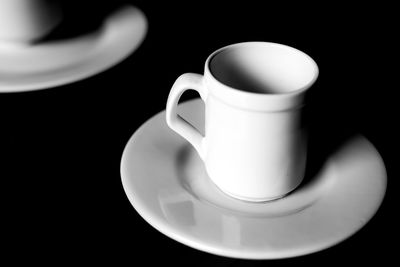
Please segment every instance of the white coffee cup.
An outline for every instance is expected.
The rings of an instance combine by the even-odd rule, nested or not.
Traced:
[[[0,0],[0,42],[20,44],[28,44],[42,38],[55,28],[62,21],[62,10],[60,6],[59,1],[55,0]]]
[[[168,98],[166,112],[166,119],[169,126],[193,145],[204,162],[209,177],[222,191],[231,196],[243,200],[261,202],[283,197],[298,186],[303,179],[305,171],[307,134],[302,122],[302,112],[306,93],[318,77],[318,66],[312,58],[297,49],[280,44],[264,42],[245,42],[224,47],[211,54],[206,61],[204,75],[189,73],[181,75],[173,85]],[[201,135],[192,125],[177,114],[177,104],[182,93],[190,89],[197,90],[205,104],[205,136]]]

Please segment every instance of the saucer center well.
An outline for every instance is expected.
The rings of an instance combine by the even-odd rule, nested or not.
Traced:
[[[250,202],[236,199],[222,192],[212,181],[206,172],[204,164],[196,152],[188,143],[180,148],[176,162],[176,168],[178,176],[178,181],[183,188],[196,199],[204,204],[213,206],[225,212],[245,217],[259,217],[270,218],[288,216],[295,214],[304,210],[311,206],[321,198],[332,187],[333,173],[331,166],[326,166],[313,178],[313,182],[308,183],[308,185],[301,188],[282,198],[273,201],[263,202]]]

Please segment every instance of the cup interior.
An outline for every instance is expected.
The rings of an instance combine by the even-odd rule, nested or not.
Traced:
[[[243,43],[226,47],[215,53],[210,60],[209,67],[211,74],[220,82],[232,88],[247,92],[263,94],[281,94],[293,92],[302,89],[311,85],[318,75],[318,68],[314,60],[303,52],[288,46],[272,43],[254,42]]]

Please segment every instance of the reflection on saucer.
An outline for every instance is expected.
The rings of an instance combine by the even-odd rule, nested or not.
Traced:
[[[126,6],[115,11],[105,20],[103,26],[95,31],[69,39],[52,39],[33,45],[13,46],[9,44],[0,44],[0,92],[17,92],[41,89],[58,86],[80,80],[91,76],[110,68],[130,55],[140,44],[143,40],[147,31],[147,21],[143,13],[138,9],[132,6]]]
[[[158,197],[161,209],[169,224],[173,224],[180,228],[184,228],[192,233],[193,236],[197,236],[199,238],[216,238],[222,243],[231,246],[239,246],[241,238],[240,223],[236,217],[221,213],[219,217],[212,216],[212,209],[200,209],[196,203],[197,201],[192,195],[187,192],[171,188],[160,191]]]

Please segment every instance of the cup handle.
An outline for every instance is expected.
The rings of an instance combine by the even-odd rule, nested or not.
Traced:
[[[169,94],[167,102],[166,113],[166,120],[169,127],[188,141],[197,151],[201,159],[204,159],[205,154],[204,141],[204,137],[195,127],[180,116],[177,112],[177,106],[180,98],[183,93],[187,90],[193,90],[197,91],[200,95],[201,99],[205,102],[208,92],[204,83],[204,78],[202,75],[193,73],[186,73],[178,77],[173,86]]]

